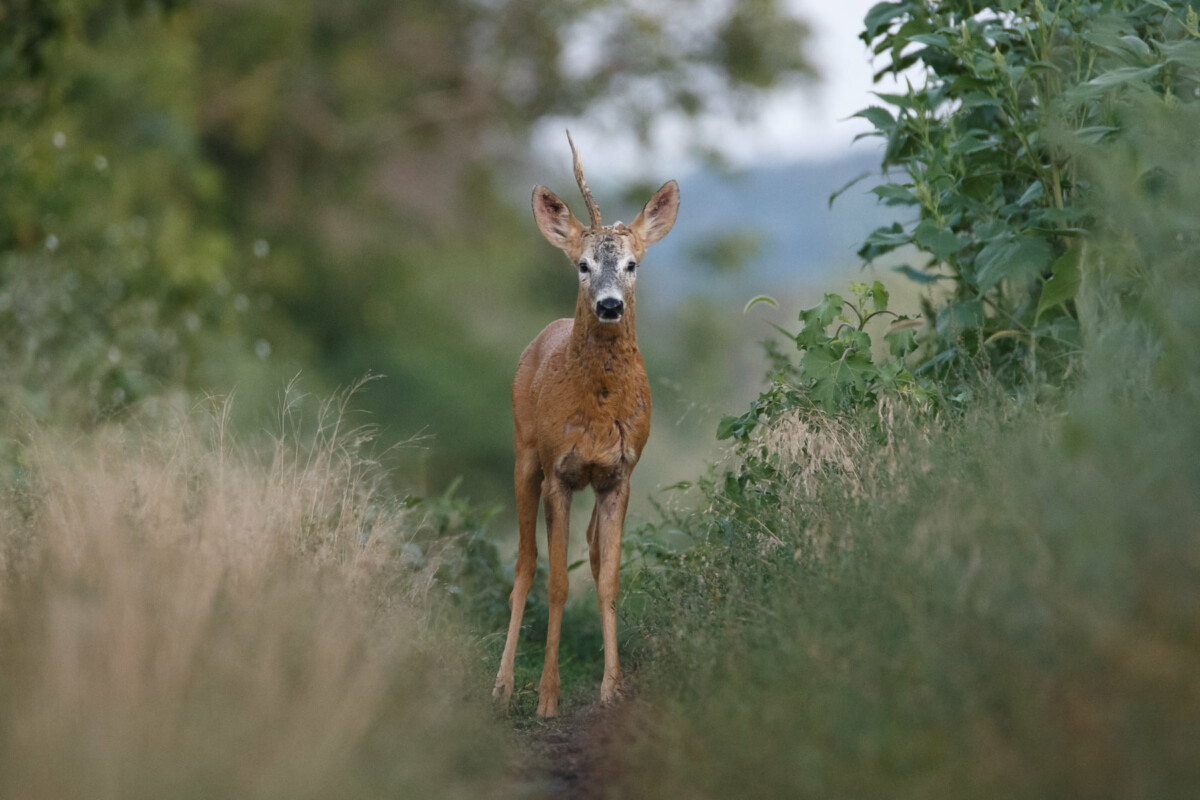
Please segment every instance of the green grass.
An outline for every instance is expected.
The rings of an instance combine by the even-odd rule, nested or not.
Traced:
[[[560,713],[565,715],[588,708],[597,700],[603,671],[603,657],[599,615],[594,594],[589,592],[587,596],[571,599],[564,608],[559,654],[559,667],[562,692],[559,705]],[[524,616],[524,624],[514,669],[515,684],[509,714],[517,728],[524,728],[536,723],[537,689],[541,676],[544,659],[546,634],[546,619],[545,606],[531,603]],[[502,632],[489,649],[489,662],[494,669],[499,663],[503,643]],[[545,578],[539,570],[538,579]]]
[[[949,424],[904,418],[887,423],[887,447],[851,426],[832,424],[805,442],[807,456],[789,464],[781,481],[754,501],[726,497],[676,523],[700,540],[673,571],[644,579],[655,600],[640,619],[655,652],[642,676],[648,690],[625,744],[622,796],[964,797],[1061,796],[1185,797],[1200,781],[1200,541],[1200,405],[1175,399],[1095,403],[1095,385],[1082,388],[1063,413],[1040,404],[998,399]],[[797,438],[796,428],[778,420],[773,447]],[[849,459],[819,458],[821,444]]]

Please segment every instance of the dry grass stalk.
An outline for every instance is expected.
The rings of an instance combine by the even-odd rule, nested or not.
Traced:
[[[381,472],[358,455],[363,431],[343,431],[336,407],[314,439],[281,435],[264,459],[230,442],[223,406],[206,420],[183,420],[171,434],[148,434],[113,428],[76,442],[38,433],[26,450],[32,479],[23,497],[8,494],[0,518],[17,523],[0,533],[0,562],[7,570],[0,588],[0,797],[308,797],[422,794],[435,789],[440,796],[473,796],[472,779],[484,769],[465,751],[477,742],[478,719],[465,722],[453,665],[435,660],[421,601],[432,580],[432,566],[418,573],[398,556],[410,525],[406,512],[380,495]]]

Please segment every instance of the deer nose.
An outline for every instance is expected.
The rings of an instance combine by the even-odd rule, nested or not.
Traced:
[[[615,297],[605,297],[597,302],[596,307],[596,314],[602,320],[619,320],[623,312],[623,301]]]

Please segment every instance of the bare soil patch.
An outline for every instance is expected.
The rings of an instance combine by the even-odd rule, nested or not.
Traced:
[[[599,800],[604,797],[608,782],[606,776],[611,768],[610,749],[623,704],[606,707],[597,703],[548,721],[533,721],[528,728],[520,732],[522,755],[511,771],[515,797],[550,797],[571,800]]]

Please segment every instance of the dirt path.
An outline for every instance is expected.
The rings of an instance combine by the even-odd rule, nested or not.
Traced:
[[[604,709],[597,704],[562,716],[549,722],[536,722],[521,734],[523,755],[512,771],[516,797],[564,798],[568,800],[598,800],[604,796],[604,776],[609,768],[608,751],[618,708]]]

